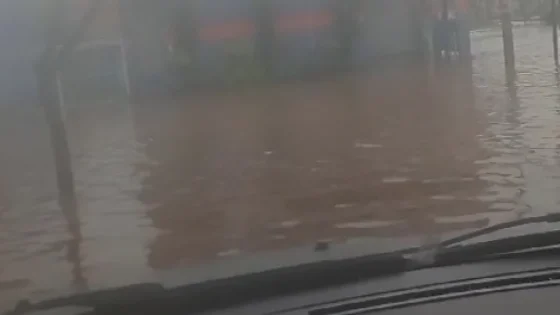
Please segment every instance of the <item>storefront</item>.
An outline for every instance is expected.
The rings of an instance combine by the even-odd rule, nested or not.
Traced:
[[[273,72],[280,77],[288,77],[321,70],[329,67],[335,63],[339,45],[335,22],[337,18],[336,13],[336,0],[269,0],[269,6],[273,25],[275,42],[274,46],[276,52],[273,56]]]
[[[422,35],[423,9],[421,1],[399,0],[377,0],[375,1],[363,0],[357,8],[358,16],[358,33],[356,39],[353,58],[355,64],[362,64],[371,62],[374,58],[381,58],[385,56],[408,55],[419,53],[422,51]]]
[[[395,55],[405,55],[422,51],[423,2],[406,0],[161,0],[156,2],[149,0],[121,0],[123,27],[127,42],[130,70],[136,81],[156,85],[167,81],[162,77],[172,69],[182,69],[178,72],[196,81],[221,81],[258,80],[264,78],[286,78],[319,71],[336,69],[343,64],[363,65],[379,57]]]

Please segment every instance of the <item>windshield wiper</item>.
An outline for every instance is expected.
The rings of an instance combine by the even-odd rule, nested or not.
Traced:
[[[328,259],[270,270],[246,275],[242,275],[172,288],[165,288],[161,285],[150,283],[84,294],[32,304],[26,301],[20,302],[14,310],[5,315],[22,315],[30,312],[75,306],[92,308],[95,313],[120,314],[134,313],[157,314],[164,313],[168,310],[172,311],[183,310],[187,313],[227,308],[255,301],[356,282],[382,276],[394,275],[407,271],[411,262],[399,253],[383,253],[350,258]]]
[[[160,313],[169,308],[186,310],[194,312],[225,308],[253,301],[355,282],[387,275],[394,275],[421,267],[455,263],[501,253],[506,253],[533,247],[560,245],[560,231],[510,237],[505,239],[482,242],[464,246],[457,245],[462,242],[503,230],[534,223],[560,223],[560,213],[526,218],[498,224],[456,237],[451,238],[438,243],[389,253],[368,255],[352,258],[325,260],[249,274],[167,289],[157,283],[147,283],[120,288],[76,295],[69,297],[35,303],[23,301],[12,311],[5,315],[21,315],[31,312],[61,308],[73,306],[90,308],[98,313],[115,313],[119,310],[126,313],[136,311],[147,313],[150,308],[156,313]],[[419,265],[415,259],[409,258],[408,254],[421,254],[432,251],[433,263]]]
[[[433,254],[433,262],[429,267],[433,267],[486,260],[490,260],[514,258],[542,258],[548,255],[554,257],[556,261],[560,254],[560,230],[517,236],[465,245],[456,245],[437,250]]]
[[[560,213],[554,213],[546,215],[524,218],[516,220],[506,222],[494,225],[484,228],[452,238],[446,240],[436,244],[428,245],[428,249],[439,248],[443,248],[476,238],[481,236],[488,235],[495,232],[526,225],[530,224],[541,223],[560,223]]]
[[[555,230],[547,232],[515,236],[494,240],[486,241],[465,245],[461,245],[460,243],[467,241],[496,232],[530,224],[545,223],[556,223],[560,222],[560,213],[556,213],[540,216],[530,217],[497,224],[439,242],[426,245],[401,251],[403,255],[409,257],[413,264],[413,268],[430,266],[434,266],[440,264],[451,264],[473,260],[478,260],[485,257],[533,248],[557,245],[560,245],[560,230]]]

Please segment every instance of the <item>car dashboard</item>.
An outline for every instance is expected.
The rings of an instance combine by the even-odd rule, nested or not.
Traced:
[[[358,283],[262,301],[233,308],[211,312],[205,314],[219,315],[223,314],[326,315],[383,314],[473,314],[526,314],[532,311],[541,314],[556,314],[560,301],[558,297],[560,292],[560,261],[555,257],[541,259],[523,259],[490,261],[443,267],[427,268],[369,280]]]

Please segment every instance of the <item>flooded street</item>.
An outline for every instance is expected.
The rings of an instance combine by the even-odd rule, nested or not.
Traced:
[[[32,105],[0,107],[0,144],[3,149],[0,161],[0,308],[22,297],[51,297],[78,290],[158,280],[163,271],[256,253],[306,246],[312,251],[314,243],[321,240],[344,241],[369,240],[400,248],[399,239],[417,239],[420,244],[439,233],[472,229],[525,216],[558,211],[560,178],[560,78],[554,70],[550,27],[530,26],[516,28],[517,77],[514,86],[506,85],[500,30],[473,31],[473,67],[441,68],[432,73],[426,67],[399,62],[375,67],[367,74],[355,74],[312,81],[251,88],[210,95],[199,95],[172,103],[143,105],[112,103],[68,106],[67,119],[79,200],[78,221],[59,209],[48,132],[41,109]]]

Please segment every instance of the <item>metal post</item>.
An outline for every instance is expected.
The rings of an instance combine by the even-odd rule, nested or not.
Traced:
[[[444,54],[446,59],[449,60],[451,57],[451,39],[449,27],[449,4],[448,0],[442,0],[442,9],[441,14],[442,24],[444,28],[444,37],[443,39],[445,44],[444,45]]]
[[[555,65],[558,69],[559,63],[558,40],[558,30],[557,9],[557,0],[551,0],[551,13],[553,32],[553,43],[554,57]]]
[[[125,90],[128,97],[132,96],[131,95],[130,77],[129,76],[128,63],[127,52],[125,44],[124,39],[121,38],[120,43],[120,52],[121,56],[120,60],[121,62],[121,68],[124,84]]]
[[[51,146],[53,151],[58,191],[59,191],[59,203],[63,211],[67,211],[76,207],[76,198],[73,173],[72,171],[70,150],[64,120],[64,115],[62,106],[63,98],[62,88],[58,72],[59,72],[57,59],[61,50],[58,46],[60,35],[59,31],[61,27],[65,5],[65,1],[59,0],[50,7],[50,20],[47,26],[47,46],[35,68],[36,72],[39,102],[43,108],[50,133]]]
[[[423,40],[425,56],[431,70],[433,66],[435,59],[434,38],[434,30],[435,24],[433,20],[431,4],[428,0],[423,0],[422,28]]]
[[[56,80],[57,88],[59,103],[60,108],[63,120],[64,122],[66,118],[66,107],[64,91],[62,80],[62,73],[60,70],[56,72]]]
[[[119,29],[120,41],[121,69],[123,77],[124,85],[127,95],[127,97],[131,97],[132,92],[131,87],[131,82],[130,80],[129,69],[128,50],[126,45],[124,25],[124,17],[121,5],[121,1],[116,1],[115,4],[117,12],[118,10]]]
[[[493,7],[492,5],[496,3],[486,0],[484,2],[484,12],[486,21],[485,22],[489,24],[493,21]]]
[[[97,11],[103,0],[91,0],[91,6],[80,22],[77,29],[62,45],[58,46],[61,38],[60,29],[64,17],[63,13],[67,2],[62,0],[58,0],[49,8],[52,15],[47,25],[47,47],[35,65],[39,102],[44,110],[47,123],[49,127],[51,144],[53,150],[60,206],[63,213],[68,222],[69,231],[73,238],[68,249],[68,258],[73,264],[73,272],[75,283],[85,289],[87,285],[83,272],[79,248],[82,238],[78,213],[77,200],[73,173],[72,168],[70,148],[64,120],[64,93],[59,74],[61,65],[74,50],[77,45],[82,39],[84,34],[95,16]]]
[[[470,35],[472,19],[472,15],[470,11],[471,5],[467,0],[461,0],[461,4],[460,9],[457,13],[457,25],[458,29],[457,36],[457,40],[459,51],[459,56],[464,60],[472,60],[471,41]]]
[[[61,106],[60,105],[59,92],[57,86],[57,78],[56,71],[51,64],[40,64],[37,68],[38,85],[40,102],[45,112],[47,122],[49,126],[52,147],[54,156],[57,182],[59,194],[59,201],[62,209],[75,208],[76,199],[73,172],[72,171],[70,150]]]
[[[501,20],[503,39],[504,56],[506,72],[508,80],[514,77],[515,70],[515,64],[514,43],[512,25],[512,21],[509,3],[509,0],[500,0],[499,4],[501,12]]]

